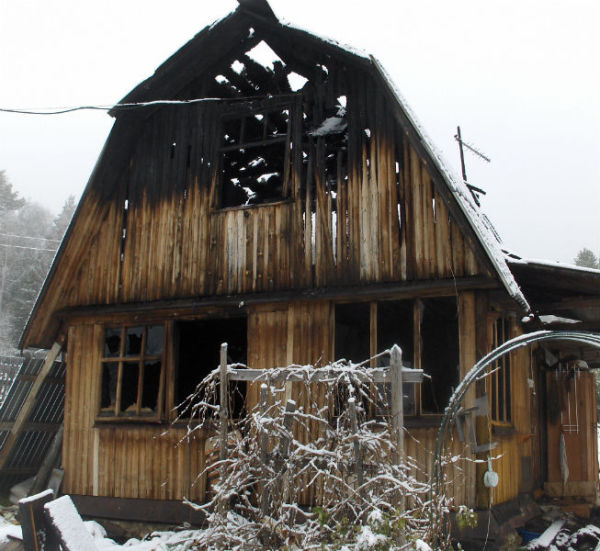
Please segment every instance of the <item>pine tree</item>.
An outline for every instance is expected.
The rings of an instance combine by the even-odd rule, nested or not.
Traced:
[[[600,261],[590,249],[584,247],[584,248],[580,250],[574,260],[575,264],[578,266],[590,268],[600,269]]]

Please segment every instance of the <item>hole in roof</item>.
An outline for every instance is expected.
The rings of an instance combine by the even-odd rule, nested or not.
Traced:
[[[248,36],[248,38],[253,38],[254,34],[255,34],[255,29],[253,27],[249,27]]]
[[[237,59],[231,64],[231,68],[235,73],[239,74],[238,75],[242,73],[245,68],[245,65]]]
[[[347,102],[347,97],[344,95],[342,95],[337,97],[338,106],[337,115],[342,117],[346,114]]]
[[[274,68],[274,63],[278,61],[284,65],[285,65],[279,56],[270,48],[266,42],[261,41],[254,47],[246,52],[247,56],[264,67],[273,70]]]
[[[304,85],[309,81],[305,77],[293,71],[286,75],[291,89],[294,93],[304,87]]]
[[[223,75],[220,74],[215,76],[215,81],[220,84],[227,83],[229,83],[229,80]]]

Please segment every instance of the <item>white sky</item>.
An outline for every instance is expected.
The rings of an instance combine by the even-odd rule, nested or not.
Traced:
[[[569,262],[584,245],[600,254],[600,2],[596,0],[419,0],[369,0],[270,0],[276,15],[308,30],[366,50],[381,60],[449,165],[459,171],[458,150],[453,136],[459,123],[465,140],[475,145],[493,160],[490,166],[466,153],[468,181],[488,191],[483,207],[509,248],[524,256]],[[55,107],[115,103],[206,25],[237,7],[235,0],[161,0],[106,0],[100,3],[77,0],[0,0],[0,108]],[[104,112],[81,112],[69,115],[38,117],[0,113],[0,165],[20,193],[57,211],[69,194],[80,196],[113,121]]]

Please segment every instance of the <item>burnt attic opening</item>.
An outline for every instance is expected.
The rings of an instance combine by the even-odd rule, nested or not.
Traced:
[[[273,202],[288,198],[290,194],[290,173],[289,169],[291,140],[290,132],[291,107],[287,104],[262,108],[251,104],[231,114],[227,114],[222,118],[219,174],[220,182],[219,190],[220,194],[219,207],[223,208],[244,205],[253,205]]]

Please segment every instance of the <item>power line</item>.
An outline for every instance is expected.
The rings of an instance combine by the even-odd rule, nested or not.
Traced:
[[[84,105],[71,107],[51,108],[0,108],[0,112],[16,114],[35,115],[59,115],[83,110],[116,111],[123,111],[163,105],[187,105],[208,102],[231,102],[251,100],[256,100],[256,97],[236,97],[234,98],[197,98],[186,100],[159,100],[144,102],[119,103],[110,105]],[[284,94],[284,96],[291,96],[295,94]]]
[[[59,243],[62,241],[60,240],[47,238],[43,237],[25,236],[13,234],[0,233],[0,236],[7,237],[12,237],[26,239],[31,239],[40,240],[51,241]]]
[[[30,250],[41,251],[56,252],[57,249],[53,249],[39,248],[23,246],[16,245],[2,244],[0,242],[0,247],[13,248]]]

